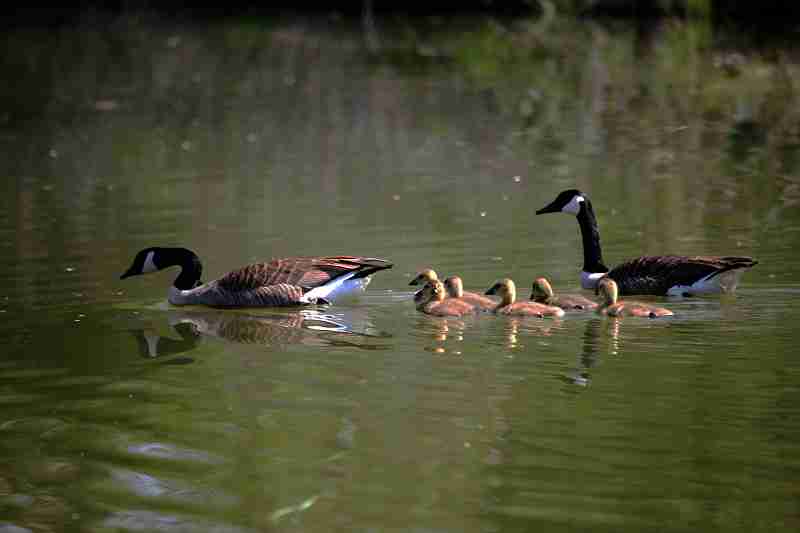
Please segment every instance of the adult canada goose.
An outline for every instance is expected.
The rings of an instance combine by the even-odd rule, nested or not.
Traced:
[[[564,315],[564,311],[560,307],[551,306],[529,301],[525,302],[516,302],[516,289],[513,280],[507,278],[497,282],[484,293],[490,295],[499,295],[502,299],[495,307],[493,313],[514,316],[536,316],[540,317],[549,316],[553,316],[560,317]]]
[[[168,292],[168,301],[175,305],[206,305],[216,307],[267,307],[327,303],[344,294],[364,289],[369,282],[371,274],[381,270],[391,268],[392,264],[382,259],[350,256],[276,258],[264,263],[255,263],[230,272],[222,277],[204,284],[201,281],[202,266],[196,254],[189,249],[174,247],[149,247],[138,252],[131,266],[119,279],[149,273],[173,266],[181,266],[181,271]]]
[[[438,280],[427,281],[425,286],[415,295],[414,299],[417,309],[422,312],[430,315],[441,316],[461,316],[475,312],[476,308],[472,305],[460,299],[445,298],[445,288],[442,282]]]
[[[553,289],[548,280],[543,277],[539,277],[533,283],[530,300],[547,305],[559,307],[565,310],[586,310],[595,309],[599,304],[585,297],[578,295],[563,295],[555,296]]]
[[[598,307],[597,311],[602,314],[615,317],[628,316],[637,316],[653,318],[674,315],[674,313],[668,309],[637,302],[626,301],[618,300],[618,287],[616,282],[608,276],[598,281],[597,290],[604,299],[603,303]]]
[[[462,300],[470,304],[483,311],[490,311],[497,307],[497,301],[480,294],[463,290],[463,280],[458,276],[451,276],[445,279],[444,284],[447,291],[447,295],[451,298]]]
[[[562,212],[575,215],[580,227],[583,244],[584,263],[581,278],[582,287],[589,289],[595,288],[599,279],[606,276],[616,281],[622,294],[688,295],[693,294],[733,292],[743,271],[758,263],[750,257],[724,256],[679,256],[675,255],[653,256],[644,256],[629,260],[610,270],[603,263],[598,226],[591,202],[586,194],[576,189],[570,189],[560,193],[554,201],[535,212],[539,214]]]

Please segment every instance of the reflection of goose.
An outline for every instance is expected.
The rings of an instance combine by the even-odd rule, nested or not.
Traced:
[[[597,287],[599,292],[603,297],[604,301],[598,309],[599,313],[614,317],[629,316],[636,316],[653,318],[667,316],[672,316],[673,312],[665,308],[650,305],[638,302],[626,301],[618,300],[618,288],[616,282],[610,278],[603,278],[598,283]]]
[[[525,302],[516,302],[516,289],[513,280],[507,278],[497,282],[485,292],[488,295],[499,295],[501,299],[500,303],[496,305],[494,312],[498,314],[516,316],[534,316],[538,317],[551,316],[560,317],[564,315],[564,311],[560,308],[529,301]]]
[[[197,304],[218,307],[264,307],[327,303],[344,294],[364,289],[370,280],[369,275],[393,266],[383,259],[349,256],[319,257],[296,257],[272,259],[268,262],[252,264],[230,272],[218,279],[202,284],[201,280],[202,266],[196,254],[186,248],[152,247],[140,251],[129,268],[120,279],[152,272],[173,266],[181,266],[181,271],[169,290],[168,301],[175,305]]]
[[[372,327],[366,317],[353,316],[343,313],[335,314],[309,309],[271,315],[246,314],[239,312],[194,309],[168,312],[168,322],[181,337],[180,341],[161,336],[145,334],[142,330],[135,332],[143,356],[150,357],[169,355],[190,350],[197,346],[201,337],[212,337],[243,344],[258,344],[270,346],[298,344],[324,346],[346,346],[365,349],[385,349],[385,345],[356,342],[357,339],[388,338],[387,333],[364,333]]]
[[[174,329],[182,339],[179,340],[168,337],[156,335],[149,333],[144,330],[131,330],[137,342],[140,354],[146,358],[161,357],[189,351],[197,347],[199,340],[199,336],[194,330],[192,324],[184,323],[174,324]]]
[[[721,256],[642,256],[625,262],[610,270],[603,263],[598,226],[591,202],[586,194],[573,188],[560,193],[554,201],[536,212],[540,214],[562,212],[575,215],[579,223],[583,244],[584,261],[581,282],[584,288],[590,289],[595,287],[599,279],[607,276],[616,281],[622,294],[682,295],[708,293],[730,292],[734,290],[743,271],[758,263],[750,257]]]
[[[559,307],[565,310],[584,310],[595,309],[598,305],[597,303],[580,295],[560,295],[556,296],[547,278],[541,277],[535,280],[533,284],[530,299],[536,302],[548,305]]]

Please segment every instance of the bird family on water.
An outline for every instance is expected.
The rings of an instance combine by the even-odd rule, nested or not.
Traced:
[[[434,270],[428,268],[418,273],[410,285],[424,285],[414,296],[414,304],[423,313],[440,316],[459,316],[483,312],[510,316],[561,317],[567,311],[594,311],[611,316],[643,316],[652,318],[673,315],[670,310],[646,304],[619,299],[620,295],[686,295],[733,292],[743,272],[758,263],[750,257],[734,256],[644,256],[630,259],[610,269],[603,262],[598,225],[591,202],[586,194],[576,189],[562,191],[551,203],[538,210],[536,214],[565,213],[574,215],[578,221],[583,245],[583,265],[580,279],[582,288],[594,290],[601,298],[598,303],[580,295],[555,295],[548,279],[540,277],[534,281],[529,300],[519,301],[514,281],[508,278],[497,281],[482,294],[465,291],[460,277],[452,276],[441,281]],[[168,291],[168,301],[175,305],[203,305],[226,308],[327,304],[346,294],[365,290],[371,275],[394,266],[384,259],[357,256],[297,257],[278,258],[245,266],[206,283],[201,282],[202,265],[196,254],[187,248],[169,247],[149,247],[140,251],[121,279],[177,266],[182,269]]]

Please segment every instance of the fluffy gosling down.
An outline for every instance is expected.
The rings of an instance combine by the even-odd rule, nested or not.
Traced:
[[[474,306],[460,299],[446,298],[446,291],[443,283],[438,280],[432,280],[427,282],[423,288],[414,297],[414,301],[417,309],[426,314],[437,316],[449,316],[458,317],[475,313],[476,309]]]
[[[606,277],[600,280],[597,287],[599,293],[604,299],[603,303],[598,307],[597,311],[602,314],[615,317],[628,316],[635,316],[653,318],[668,316],[673,316],[674,314],[671,310],[638,302],[618,300],[618,285],[613,279]]]
[[[445,279],[444,284],[447,291],[447,295],[451,298],[464,301],[474,306],[478,309],[484,311],[490,311],[497,307],[497,301],[480,294],[463,290],[463,280],[458,276],[451,276]]]
[[[511,316],[531,316],[542,317],[549,316],[560,317],[564,316],[564,312],[561,308],[542,304],[535,302],[516,302],[516,289],[513,280],[507,278],[497,282],[487,290],[485,294],[490,295],[499,295],[502,299],[495,307],[493,313]]]
[[[580,295],[560,295],[556,296],[548,280],[543,277],[539,277],[534,282],[532,287],[530,299],[539,303],[558,307],[567,311],[582,311],[594,309],[598,307],[597,303],[587,298]]]

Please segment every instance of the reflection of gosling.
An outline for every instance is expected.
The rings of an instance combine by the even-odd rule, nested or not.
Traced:
[[[538,316],[536,317],[553,316],[560,317],[564,315],[564,311],[560,308],[553,306],[546,305],[535,302],[515,302],[516,298],[516,290],[514,282],[510,279],[503,279],[495,284],[486,291],[486,295],[499,295],[501,299],[500,303],[496,305],[493,311],[497,314],[516,316]]]
[[[589,299],[579,295],[563,295],[555,296],[554,292],[548,280],[544,277],[540,277],[535,280],[533,284],[530,299],[536,302],[561,308],[565,310],[584,310],[595,309],[599,304]]]
[[[423,285],[430,281],[438,280],[437,273],[432,269],[428,268],[419,272],[415,278],[413,278],[409,284],[411,286]]]
[[[600,306],[597,311],[602,314],[615,317],[624,316],[636,316],[653,318],[665,316],[673,316],[673,312],[665,308],[653,306],[638,302],[626,301],[618,300],[618,287],[615,281],[610,278],[604,277],[598,283],[598,292],[603,296],[604,301]]]
[[[447,295],[451,298],[462,300],[474,306],[480,310],[487,311],[493,310],[497,305],[496,301],[485,296],[473,292],[463,291],[463,280],[458,276],[452,276],[445,279],[444,284],[447,291]]]
[[[414,299],[417,309],[422,312],[430,315],[441,316],[461,316],[473,313],[477,310],[473,305],[458,299],[445,299],[445,288],[441,281],[435,280],[429,282],[415,295]]]

